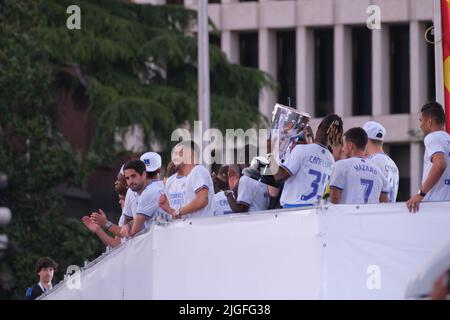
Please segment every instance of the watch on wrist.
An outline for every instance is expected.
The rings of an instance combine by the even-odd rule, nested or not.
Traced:
[[[104,229],[106,230],[110,230],[108,229],[114,224],[110,221],[107,221],[105,225],[104,224]]]
[[[416,193],[422,197],[425,197],[426,195],[426,193],[421,190],[423,189],[419,189],[418,193]]]

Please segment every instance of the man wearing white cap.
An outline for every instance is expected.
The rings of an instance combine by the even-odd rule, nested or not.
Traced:
[[[132,217],[129,211],[125,213],[127,223],[133,219],[133,225],[130,232],[126,224],[123,229],[123,236],[132,236],[141,231],[144,227],[148,227],[152,219],[162,214],[158,202],[160,195],[164,193],[164,185],[162,181],[159,177],[161,165],[161,158],[159,154],[152,152],[147,152],[140,157],[140,161],[131,161],[126,164],[124,168],[125,176],[130,189],[134,191],[137,199],[137,205],[135,212],[131,211]]]
[[[366,154],[367,158],[375,162],[385,175],[389,185],[388,202],[396,202],[399,185],[399,170],[395,163],[383,150],[383,142],[386,135],[386,129],[379,123],[374,121],[370,121],[364,124],[363,128],[366,132],[368,136],[368,141],[366,149]]]

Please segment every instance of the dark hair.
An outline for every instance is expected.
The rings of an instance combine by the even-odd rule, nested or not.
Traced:
[[[146,167],[143,161],[139,160],[132,160],[128,162],[127,162],[124,167],[124,172],[128,169],[132,169],[134,170],[141,175],[142,175],[142,173],[146,172]]]
[[[177,172],[176,168],[173,162],[171,161],[167,164],[166,171],[166,177],[170,177],[171,176]]]
[[[49,257],[42,257],[38,259],[35,266],[35,272],[38,273],[44,268],[48,268],[50,267],[54,269],[54,271],[56,271],[58,265]]]
[[[198,159],[200,156],[200,148],[197,143],[192,140],[183,140],[174,147],[180,146],[187,147],[194,153],[196,161],[200,161],[200,159]]]
[[[160,171],[160,169],[157,169],[157,170],[149,172],[147,172],[147,178],[150,179],[154,179]]]
[[[367,134],[363,128],[359,127],[355,127],[348,130],[344,133],[347,142],[348,141],[354,143],[357,148],[361,150],[364,150],[366,146],[368,141],[368,137]]]
[[[316,138],[319,138],[319,130],[323,130],[323,134],[325,135],[326,141],[326,146],[332,146],[338,144],[342,144],[343,127],[343,123],[342,118],[335,114],[330,114],[323,118],[319,126],[316,134]]]
[[[426,104],[421,108],[421,111],[424,116],[433,118],[436,123],[437,124],[441,125],[445,124],[445,113],[443,109],[442,105],[437,102],[430,102]]]
[[[228,174],[229,166],[227,165],[223,165],[223,167],[222,165],[218,171],[218,176],[222,176],[228,178]]]
[[[380,146],[383,144],[383,141],[379,140],[371,139],[369,138],[368,140],[375,145]]]

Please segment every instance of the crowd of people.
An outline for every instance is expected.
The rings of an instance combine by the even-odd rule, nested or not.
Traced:
[[[196,217],[203,217],[245,212],[258,212],[279,208],[295,208],[313,206],[324,200],[336,204],[374,204],[382,202],[396,202],[399,185],[399,169],[395,163],[383,150],[383,143],[387,133],[382,124],[371,120],[360,127],[351,128],[344,132],[342,118],[332,113],[322,120],[314,136],[310,127],[306,128],[302,139],[292,141],[284,158],[277,161],[269,155],[270,164],[275,161],[278,169],[272,176],[279,186],[267,185],[242,173],[251,163],[249,145],[245,149],[245,163],[224,165],[212,174],[198,162],[199,147],[192,141],[184,141],[176,145],[172,152],[172,160],[165,169],[165,176],[161,177],[162,163],[160,155],[154,152],[146,152],[138,159],[126,162],[118,174],[114,187],[123,212],[117,224],[112,223],[101,209],[82,218],[82,222],[89,230],[97,235],[106,246],[115,247],[127,238],[131,237],[150,226],[155,219],[169,220]],[[445,130],[445,114],[441,105],[434,102],[422,106],[419,122],[424,136],[425,148],[422,183],[419,191],[405,203],[410,212],[418,212],[421,201],[450,201],[450,136]],[[51,281],[56,265],[50,258],[41,258],[35,268],[41,282],[27,290],[27,299],[33,299],[53,287]],[[441,291],[437,286],[436,292]]]
[[[268,210],[279,208],[290,208],[314,206],[323,199],[334,204],[374,204],[384,202],[396,202],[399,186],[399,169],[395,163],[383,150],[383,143],[387,133],[382,124],[371,120],[360,127],[351,128],[344,132],[342,118],[332,113],[322,120],[314,136],[309,126],[301,139],[291,142],[284,159],[276,163],[278,170],[272,175],[279,184],[276,188],[242,173],[251,163],[248,144],[245,149],[245,163],[224,165],[211,174],[204,166],[198,163],[198,146],[192,141],[184,141],[175,146],[172,152],[172,161],[167,165],[165,177],[161,177],[162,163],[160,155],[154,152],[146,152],[137,160],[132,160],[123,165],[117,177],[115,188],[123,212],[117,224],[110,222],[102,210],[83,217],[82,222],[108,246],[115,247],[124,239],[134,236],[158,218],[166,220]],[[406,203],[409,212],[418,212],[421,201],[450,201],[450,136],[445,130],[445,114],[441,105],[434,102],[423,105],[419,121],[424,135],[425,152],[422,184],[417,194],[413,195]],[[271,163],[276,160],[269,156]]]

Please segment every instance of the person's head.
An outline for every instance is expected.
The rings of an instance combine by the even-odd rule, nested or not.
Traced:
[[[123,165],[120,170],[118,174],[117,173],[117,178],[114,184],[114,191],[120,195],[125,195],[128,187],[126,181],[123,170],[124,166],[125,165]]]
[[[426,135],[431,132],[444,129],[445,123],[445,113],[442,106],[437,102],[431,102],[424,105],[421,109],[421,114],[419,120],[419,126],[425,136]]]
[[[335,161],[338,161],[346,158],[346,157],[344,153],[343,145],[341,144],[336,144],[331,147],[332,151],[332,154]]]
[[[118,195],[119,199],[119,205],[122,210],[124,207],[125,201],[125,197],[127,196],[120,194]]]
[[[57,265],[51,258],[47,257],[42,257],[37,260],[35,268],[35,271],[38,276],[41,283],[51,283],[52,279],[53,279],[54,273],[57,269]]]
[[[330,114],[323,118],[317,130],[316,135],[316,142],[317,142],[325,146],[333,146],[338,144],[342,144],[343,125],[343,121],[338,115],[334,114]]]
[[[228,174],[229,166],[227,165],[223,165],[218,171],[217,175],[214,175],[213,179],[215,190],[217,193],[221,190],[227,190],[229,189],[228,182]]]
[[[386,134],[386,130],[383,125],[377,122],[373,121],[369,121],[364,124],[363,128],[366,133],[367,133],[368,139],[368,147],[378,150],[382,148],[383,142],[385,138]]]
[[[145,164],[140,160],[131,160],[125,164],[124,169],[124,173],[128,187],[133,191],[137,192],[143,189],[147,183],[147,176]]]
[[[359,154],[364,153],[365,151],[368,139],[367,134],[361,127],[355,127],[348,130],[344,133],[343,144],[343,152],[345,157],[350,157]]]
[[[175,167],[175,171],[179,170],[181,166],[186,165],[195,164],[198,162],[199,152],[199,147],[194,141],[188,140],[187,141],[183,141],[177,144],[172,150],[171,159]]]
[[[154,152],[147,152],[143,154],[142,154],[140,158],[141,161],[144,162],[146,168],[147,176],[148,179],[156,179],[159,177],[160,169],[161,171],[162,162],[161,158],[159,154]]]

